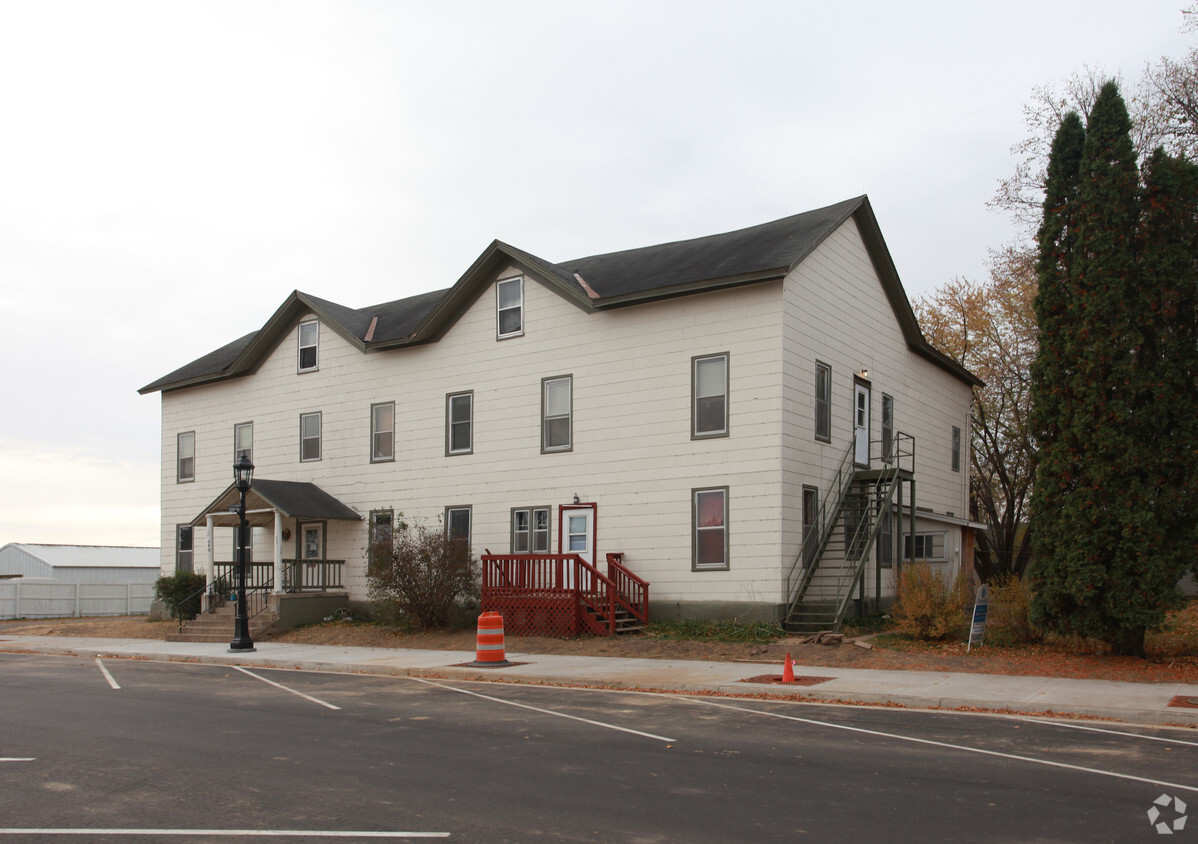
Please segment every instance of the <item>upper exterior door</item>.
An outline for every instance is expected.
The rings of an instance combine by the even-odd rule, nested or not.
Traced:
[[[870,398],[870,386],[859,382],[854,384],[854,461],[858,466],[869,466]]]

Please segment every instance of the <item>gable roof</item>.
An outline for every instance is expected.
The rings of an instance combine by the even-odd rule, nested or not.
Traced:
[[[64,545],[26,543],[8,543],[0,551],[10,548],[21,551],[53,568],[69,567],[92,568],[133,568],[156,569],[160,566],[160,548],[154,547],[103,546]]]
[[[313,483],[306,482],[254,479],[247,493],[246,505],[248,521],[256,526],[270,522],[250,511],[277,510],[286,518],[344,520],[362,520],[362,515]],[[226,525],[238,523],[238,516],[230,511],[230,506],[239,504],[240,493],[235,484],[230,484],[214,501],[202,510],[191,522],[192,526],[204,525],[208,516],[213,516],[215,524]]]
[[[553,263],[500,241],[492,241],[452,287],[366,308],[353,309],[295,290],[259,331],[239,339],[139,389],[140,393],[174,390],[253,373],[300,317],[310,312],[362,352],[366,352],[434,342],[441,338],[485,290],[496,272],[514,264],[584,311],[604,310],[784,277],[848,219],[854,218],[910,349],[971,386],[981,386],[981,380],[926,342],[906,296],[867,197],[859,196],[833,205],[735,231]]]

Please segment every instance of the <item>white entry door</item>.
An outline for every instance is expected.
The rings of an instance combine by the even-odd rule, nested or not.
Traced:
[[[595,513],[593,507],[574,507],[564,504],[561,508],[562,517],[561,544],[562,548],[560,553],[577,554],[586,562],[595,565]],[[573,568],[568,568],[567,573],[567,586],[573,589]],[[586,589],[589,585],[589,577],[581,586]]]
[[[870,386],[856,382],[854,400],[854,460],[856,464],[863,466],[869,466],[870,400]]]

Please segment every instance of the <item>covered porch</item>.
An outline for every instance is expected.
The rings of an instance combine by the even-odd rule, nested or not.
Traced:
[[[246,562],[246,587],[259,593],[279,595],[286,593],[343,589],[344,560],[325,559],[323,525],[329,521],[362,521],[363,515],[312,483],[255,479],[246,495],[246,518],[252,534],[255,529],[271,530],[272,560]],[[214,533],[216,527],[239,529],[238,508],[240,494],[235,484],[231,485],[194,518],[190,525],[206,527],[206,547],[203,570],[210,585],[233,582],[237,567],[236,561],[216,560]],[[295,534],[295,553],[286,555],[285,544]],[[238,536],[234,542],[252,547],[252,538]]]

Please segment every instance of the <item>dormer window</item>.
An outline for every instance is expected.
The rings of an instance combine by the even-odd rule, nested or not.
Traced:
[[[299,331],[298,372],[314,371],[318,369],[319,322],[313,321],[300,324]]]
[[[500,281],[496,284],[497,318],[497,339],[523,335],[523,278],[514,278]]]

